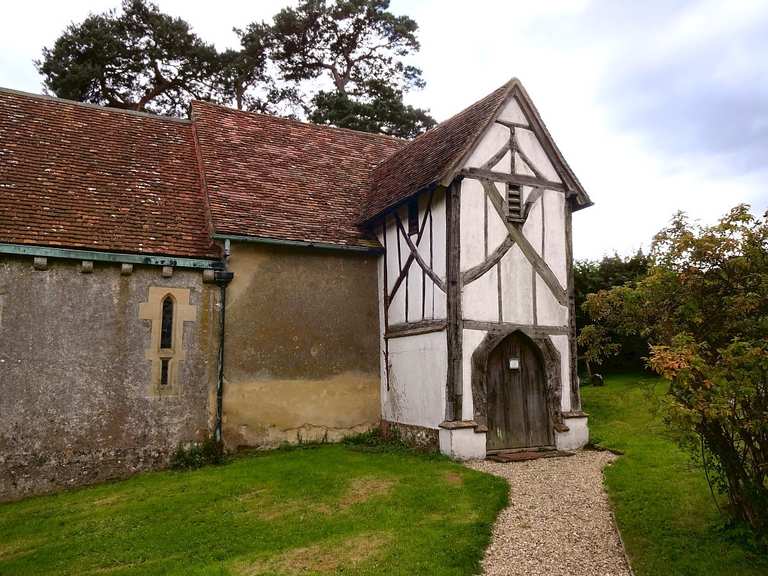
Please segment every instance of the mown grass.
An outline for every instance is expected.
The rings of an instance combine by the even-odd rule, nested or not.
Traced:
[[[242,456],[222,466],[207,467],[191,472],[163,472],[143,474],[128,480],[0,505],[0,575],[90,574],[130,575],[321,575],[341,573],[348,575],[475,575],[497,513],[505,505],[507,488],[504,480],[473,471],[440,457],[414,454],[399,450],[373,450],[337,445]]]
[[[714,503],[702,470],[693,464],[688,454],[677,446],[673,437],[662,422],[657,408],[659,396],[664,393],[665,385],[661,380],[635,375],[615,375],[606,378],[606,386],[597,388],[585,387],[582,391],[584,410],[590,413],[591,440],[605,447],[622,451],[625,455],[605,471],[605,482],[630,559],[637,576],[673,575],[678,576],[768,576],[768,557],[728,530],[723,529],[724,522]]]

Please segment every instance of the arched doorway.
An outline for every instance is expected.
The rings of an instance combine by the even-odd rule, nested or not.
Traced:
[[[486,367],[487,425],[486,446],[489,451],[552,446],[554,441],[545,380],[546,376],[544,359],[538,347],[523,332],[516,331],[507,336],[489,353]]]

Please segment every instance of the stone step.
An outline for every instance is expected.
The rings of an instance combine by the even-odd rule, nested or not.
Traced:
[[[498,452],[488,455],[486,459],[491,461],[504,463],[511,462],[515,462],[533,460],[541,458],[565,457],[574,456],[576,452],[555,450],[536,450],[534,451],[504,451]]]

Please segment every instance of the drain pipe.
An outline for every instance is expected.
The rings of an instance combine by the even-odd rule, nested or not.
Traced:
[[[214,433],[214,438],[217,443],[222,443],[223,400],[225,343],[226,309],[226,290],[228,285],[234,277],[234,273],[226,270],[227,263],[230,253],[230,241],[225,239],[223,263],[225,268],[214,271],[214,281],[220,288],[219,342],[218,365],[218,373],[216,391],[216,419]]]

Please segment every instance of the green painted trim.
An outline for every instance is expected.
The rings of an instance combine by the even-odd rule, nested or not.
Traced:
[[[215,240],[225,240],[287,246],[307,247],[325,249],[372,253],[382,253],[384,248],[336,244],[330,243],[279,239],[263,237],[239,235],[216,234],[212,235]]]
[[[179,268],[212,269],[222,267],[219,260],[211,260],[135,254],[116,253],[26,245],[0,243],[0,254],[5,254],[21,256],[32,256],[103,262],[122,263],[156,266],[170,266]]]

